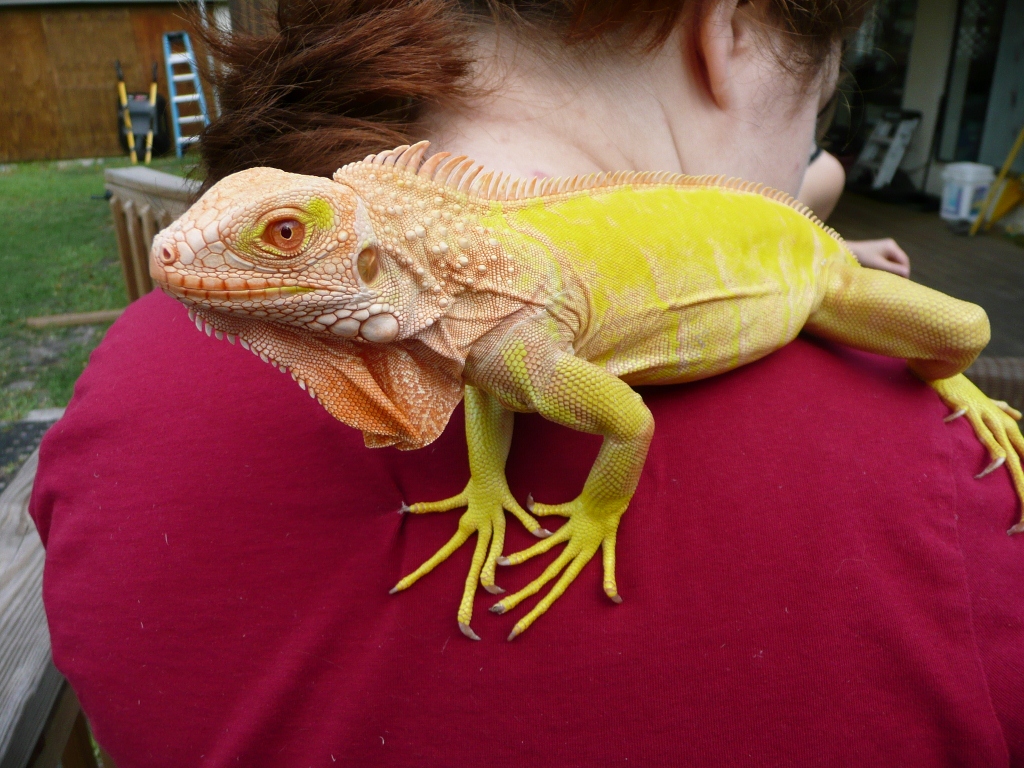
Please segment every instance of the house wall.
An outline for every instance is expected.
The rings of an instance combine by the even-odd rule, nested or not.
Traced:
[[[176,3],[61,5],[0,7],[0,162],[119,155],[115,58],[122,61],[128,92],[148,92],[152,62],[158,62],[158,91],[167,97],[161,37],[164,32],[187,29],[186,11]]]
[[[921,188],[927,179],[929,192],[941,174],[934,168],[928,173],[928,168],[932,144],[944,93],[954,38],[957,13],[957,0],[919,0],[915,20],[914,34],[911,46],[903,102],[903,109],[921,111],[922,120],[900,166],[908,172],[915,185]]]
[[[274,26],[274,15],[276,11],[277,4],[275,0],[228,0],[232,27],[240,31],[261,35],[270,33]]]
[[[1003,29],[985,123],[985,128],[979,154],[979,162],[1001,168],[1019,132],[1024,126],[1024,0],[1008,0],[1003,25]],[[1020,153],[1012,169],[1019,173],[1024,172],[1024,153]]]

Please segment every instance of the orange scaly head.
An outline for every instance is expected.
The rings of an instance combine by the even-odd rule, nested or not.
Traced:
[[[155,238],[150,259],[151,274],[163,289],[189,306],[209,310],[200,314],[216,328],[220,328],[215,313],[252,317],[326,335],[387,343],[415,331],[417,322],[403,322],[402,310],[412,302],[415,283],[403,274],[399,266],[378,257],[378,240],[363,203],[350,187],[325,179],[296,175],[269,168],[256,168],[237,173],[219,182],[184,215]]]
[[[217,183],[177,221],[155,237],[150,256],[150,271],[157,284],[188,307],[199,328],[235,340],[291,376],[337,418],[363,431],[368,444],[418,448],[439,436],[462,393],[461,360],[446,359],[416,339],[416,334],[433,325],[449,302],[440,292],[427,264],[410,254],[385,251],[387,235],[378,236],[367,205],[351,186],[324,178],[296,175],[269,168],[256,168],[237,173]]]

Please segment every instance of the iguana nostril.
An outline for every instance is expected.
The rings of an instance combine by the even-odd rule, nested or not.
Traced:
[[[173,264],[177,259],[177,257],[168,246],[164,246],[161,252],[161,261],[166,265]]]

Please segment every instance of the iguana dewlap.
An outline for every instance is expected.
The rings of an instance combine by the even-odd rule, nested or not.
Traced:
[[[650,412],[629,384],[680,383],[715,375],[760,358],[792,340],[801,330],[864,350],[902,358],[959,415],[966,415],[994,460],[984,474],[1006,462],[1018,495],[1024,497],[1023,442],[1013,409],[984,397],[961,373],[987,344],[990,326],[982,309],[892,275],[859,267],[839,236],[786,194],[728,178],[623,172],[563,180],[516,180],[486,172],[466,158],[440,153],[423,162],[427,142],[374,155],[338,170],[333,181],[257,167],[223,179],[154,241],[150,271],[164,289],[190,307],[198,327],[242,344],[292,377],[340,420],[363,431],[368,446],[422,447],[438,437],[464,392],[471,477],[464,491],[454,498],[402,508],[427,513],[468,506],[450,542],[393,590],[406,589],[477,532],[479,536],[457,619],[468,636],[477,581],[494,594],[495,565],[518,563],[564,542],[564,550],[539,579],[491,608],[504,613],[562,573],[552,590],[516,625],[511,637],[523,631],[561,594],[599,548],[603,548],[604,590],[616,602],[615,539],[618,523],[636,488],[654,428]],[[569,518],[552,536],[512,498],[504,477],[514,411],[534,411],[564,426],[605,436],[580,497],[565,504],[532,506],[533,513]],[[544,540],[522,553],[502,557],[506,508]]]

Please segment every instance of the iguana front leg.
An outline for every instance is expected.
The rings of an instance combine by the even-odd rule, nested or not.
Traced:
[[[535,505],[531,510],[540,515],[561,515],[570,518],[552,536],[528,549],[498,560],[503,565],[518,564],[563,542],[567,546],[538,578],[490,608],[501,614],[537,592],[561,572],[561,576],[546,596],[511,630],[510,640],[527,629],[565,590],[600,547],[603,551],[604,591],[614,602],[620,602],[615,577],[615,547],[618,524],[636,489],[654,429],[653,418],[640,396],[621,380],[597,366],[560,349],[549,341],[558,331],[533,329],[507,339],[484,368],[482,386],[488,386],[513,408],[533,410],[552,421],[579,431],[604,435],[604,441],[579,498],[561,505]]]
[[[415,571],[405,577],[391,590],[392,594],[406,589],[445,560],[473,534],[477,533],[477,542],[458,613],[459,628],[468,638],[480,640],[470,626],[477,581],[490,593],[499,594],[505,591],[495,585],[495,565],[504,545],[505,525],[504,509],[510,511],[537,537],[552,535],[523,509],[513,497],[507,485],[504,469],[512,439],[514,414],[503,408],[496,399],[476,387],[466,385],[464,400],[468,452],[471,476],[465,488],[457,495],[441,501],[417,503],[400,510],[416,514],[447,511],[461,507],[468,507],[459,522],[458,530],[443,547]]]
[[[989,341],[989,324],[984,311],[978,306],[961,301],[887,273],[837,262],[833,268],[824,298],[818,310],[811,315],[805,327],[811,333],[871,352],[907,359],[911,370],[934,389],[954,413],[946,421],[965,415],[993,460],[977,477],[983,477],[1005,463],[1018,496],[1024,506],[1024,439],[1017,424],[1022,415],[1005,403],[991,400],[962,374]],[[1023,517],[1008,533],[1024,532]]]

